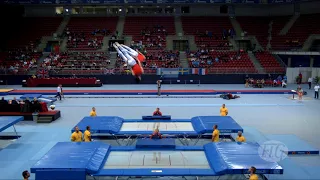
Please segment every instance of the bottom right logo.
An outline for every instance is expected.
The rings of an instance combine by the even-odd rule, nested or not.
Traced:
[[[266,161],[271,162],[277,162],[281,161],[287,157],[288,155],[288,150],[287,146],[283,143],[278,141],[267,141],[260,145],[260,146],[258,150],[259,156]]]

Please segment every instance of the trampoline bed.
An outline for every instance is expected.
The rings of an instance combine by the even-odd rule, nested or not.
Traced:
[[[111,151],[107,160],[103,168],[104,169],[134,169],[155,168],[165,168],[194,169],[211,169],[209,164],[206,158],[204,151],[161,151],[157,150],[155,151],[133,151],[129,152],[123,151]]]
[[[118,146],[112,147],[107,144],[99,142],[83,143],[62,142],[56,144],[52,149],[31,168],[31,172],[36,174],[37,180],[43,180],[49,177],[54,177],[58,179],[79,180],[85,180],[87,175],[92,176],[112,176],[116,177],[121,176],[218,176],[228,174],[246,174],[249,166],[255,166],[258,173],[267,174],[283,174],[283,169],[276,163],[264,161],[258,154],[259,145],[255,143],[210,143],[202,147],[198,146],[175,146],[171,148],[141,148],[133,146]]]

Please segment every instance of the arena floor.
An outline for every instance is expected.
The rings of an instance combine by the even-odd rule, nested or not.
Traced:
[[[16,125],[16,129],[22,137],[18,140],[14,142],[4,141],[0,142],[2,148],[10,148],[9,152],[4,153],[0,149],[0,180],[17,180],[22,178],[21,173],[24,170],[29,170],[31,166],[45,154],[56,142],[69,141],[70,137],[70,129],[81,120],[84,116],[88,116],[92,106],[96,107],[98,116],[119,116],[125,118],[135,119],[139,118],[143,115],[150,115],[154,111],[156,107],[160,107],[161,111],[165,114],[171,115],[174,118],[190,118],[195,116],[208,115],[219,115],[219,108],[224,103],[229,110],[229,114],[244,128],[254,128],[265,134],[294,134],[306,141],[317,148],[320,148],[320,133],[319,129],[320,125],[320,100],[313,99],[313,90],[306,90],[307,85],[303,85],[304,90],[308,92],[303,101],[299,102],[291,99],[292,95],[284,94],[280,95],[270,94],[242,94],[240,99],[232,100],[226,100],[218,98],[127,98],[87,98],[83,96],[79,98],[71,98],[72,96],[67,96],[64,100],[55,102],[56,108],[60,110],[62,117],[56,121],[50,124],[37,124],[33,122],[21,122]],[[181,90],[185,89],[189,90],[198,89],[235,90],[246,89],[241,85],[163,85],[161,89],[176,89]],[[103,87],[97,88],[63,88],[66,89],[89,89],[134,90],[146,90],[155,89],[156,85],[104,85]],[[21,86],[0,86],[0,88],[7,89],[40,89],[38,88],[21,88]],[[239,179],[239,176],[227,176],[220,179]],[[287,89],[296,89],[296,85],[290,85]],[[14,130],[10,128],[4,133],[9,133]],[[320,167],[319,161],[314,163]],[[267,88],[270,89],[284,89],[282,88]],[[54,88],[40,88],[43,89],[56,89]],[[9,99],[13,96],[5,96]],[[32,174],[31,179],[35,179]]]

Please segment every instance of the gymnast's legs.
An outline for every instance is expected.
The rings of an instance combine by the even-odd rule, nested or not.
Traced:
[[[115,43],[114,46],[122,60],[127,64],[127,66],[131,67],[131,71],[133,76],[135,76],[135,79],[138,84],[141,80],[141,77],[144,72],[141,62],[142,62],[146,59],[145,58],[140,52],[137,52],[130,48],[124,45],[120,45],[119,43]]]

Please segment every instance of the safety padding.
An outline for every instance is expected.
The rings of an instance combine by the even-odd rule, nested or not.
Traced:
[[[107,155],[110,148],[110,145],[106,144],[101,144],[100,147],[96,148],[96,150],[95,152],[88,163],[86,169],[89,174],[97,173],[103,165],[103,163],[107,157],[105,156]]]
[[[214,143],[210,143],[205,145],[204,146],[204,151],[207,158],[208,162],[210,166],[217,174],[222,175],[226,173],[228,168],[228,165],[227,165],[219,152],[218,150],[217,152],[217,148]]]
[[[250,143],[222,142],[217,143],[211,143],[204,146],[205,152],[210,165],[211,165],[215,172],[219,174],[246,174],[249,168],[252,166],[256,167],[258,172],[262,174],[283,174],[283,170],[281,166],[274,162],[270,162],[266,161],[260,157],[258,149],[259,149],[259,145],[256,143]]]
[[[25,94],[21,96],[20,99],[24,99],[22,100],[29,98],[27,99],[33,100],[34,98],[38,98],[37,99],[41,97],[43,95],[41,94]]]
[[[136,143],[136,148],[143,149],[157,149],[161,148],[166,149],[174,149],[176,147],[175,140],[176,139],[138,139]]]
[[[81,172],[81,171],[85,171],[88,173],[97,173],[102,166],[105,160],[110,147],[110,145],[104,143],[98,142],[92,142],[88,143],[82,142],[78,143],[68,142],[59,142],[31,168],[31,172],[37,174],[38,171],[49,170],[54,170],[58,169],[61,170],[65,169],[65,170]],[[54,176],[59,176],[59,173]]]
[[[176,168],[172,169],[168,168],[163,169],[159,168],[145,168],[141,169],[102,169],[96,174],[92,174],[92,176],[217,176],[217,174],[211,169],[182,169]]]
[[[169,115],[165,115],[161,116],[142,116],[142,120],[171,120],[171,116]]]
[[[90,126],[91,130],[91,133],[107,133],[114,134],[120,131],[122,125],[124,120],[123,118],[116,116],[98,116],[96,117],[85,117],[75,126],[78,126],[80,130],[80,131],[84,132],[85,131],[87,126]],[[74,128],[70,131],[74,132]]]
[[[243,132],[243,129],[232,117],[228,116],[198,116],[191,118],[191,122],[193,126],[193,127],[198,134],[212,133],[213,131],[213,127],[214,125],[218,125],[218,130],[219,128],[220,133],[236,133],[239,131]]]

